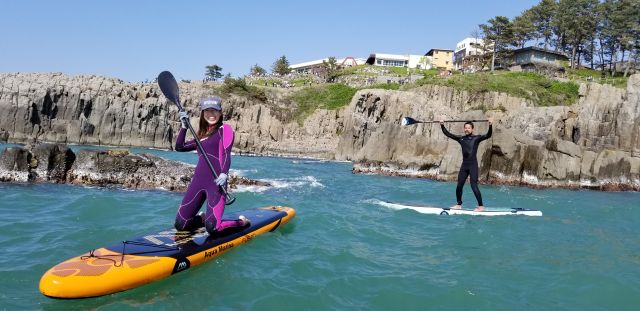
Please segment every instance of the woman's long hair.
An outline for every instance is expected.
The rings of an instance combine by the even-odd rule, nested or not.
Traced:
[[[220,111],[221,115],[216,124],[214,125],[213,130],[209,131],[208,132],[209,127],[209,123],[206,120],[204,116],[204,110],[202,110],[200,115],[199,122],[199,128],[197,133],[198,137],[198,139],[202,139],[213,134],[222,126],[222,122],[223,118],[222,115],[222,111]]]

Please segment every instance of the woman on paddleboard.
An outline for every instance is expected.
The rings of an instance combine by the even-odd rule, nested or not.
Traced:
[[[492,133],[492,118],[488,119],[489,127],[488,132],[483,135],[473,135],[474,129],[474,124],[471,122],[464,122],[464,131],[465,135],[456,135],[449,132],[444,125],[444,116],[439,121],[443,132],[446,136],[456,141],[461,145],[463,160],[458,174],[456,192],[457,204],[452,208],[457,209],[462,209],[462,191],[467,178],[470,177],[470,182],[472,190],[476,198],[478,205],[475,211],[479,212],[484,210],[482,198],[478,185],[478,164],[476,156],[479,144],[483,141],[491,137]]]
[[[222,186],[226,189],[231,159],[231,150],[234,140],[234,132],[230,125],[222,123],[222,114],[221,99],[215,95],[200,99],[200,110],[199,127],[197,135],[218,177],[214,178],[202,154],[198,151],[199,160],[196,166],[194,175],[184,197],[176,215],[175,228],[182,231],[192,231],[204,225],[207,231],[211,234],[232,227],[246,226],[250,222],[243,215],[236,220],[223,220],[222,216],[224,212],[226,197],[222,191]],[[185,138],[188,126],[189,118],[187,113],[183,111],[179,115],[182,126],[177,137],[175,150],[181,152],[197,150],[195,139],[185,143]],[[204,214],[198,212],[206,200],[206,210]]]

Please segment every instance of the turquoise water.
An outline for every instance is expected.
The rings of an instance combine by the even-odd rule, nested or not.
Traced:
[[[536,208],[543,211],[544,217],[509,216],[499,217],[425,215],[409,210],[393,210],[375,203],[380,200],[436,206],[450,206],[454,199],[455,184],[418,179],[350,174],[351,164],[297,159],[235,156],[232,168],[247,177],[271,181],[276,187],[268,189],[247,189],[237,194],[237,202],[227,209],[239,210],[275,204],[295,207],[299,213],[291,223],[275,232],[263,235],[213,261],[158,282],[125,292],[92,299],[70,300],[48,299],[38,292],[40,276],[53,265],[89,250],[171,226],[182,194],[159,191],[134,191],[61,185],[30,185],[0,184],[0,309],[18,310],[33,309],[59,310],[78,309],[116,310],[149,310],[183,308],[187,310],[423,310],[635,310],[640,304],[640,194],[557,190],[536,190],[514,187],[480,186],[487,206]],[[145,150],[165,157],[191,163],[196,160],[193,154]],[[474,199],[467,184],[464,200],[471,203]]]

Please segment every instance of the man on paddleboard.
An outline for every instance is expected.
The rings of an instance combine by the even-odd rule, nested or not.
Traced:
[[[471,187],[478,203],[478,205],[475,211],[483,211],[484,209],[481,194],[478,187],[478,164],[476,156],[478,147],[481,142],[491,137],[492,131],[492,119],[488,118],[489,127],[488,132],[483,135],[473,135],[474,125],[472,122],[464,122],[464,131],[465,135],[461,136],[450,133],[444,126],[444,117],[439,120],[443,132],[446,136],[456,141],[461,145],[463,160],[458,175],[456,193],[457,204],[453,208],[458,209],[462,209],[462,190],[468,176],[470,176],[470,181]]]
[[[220,97],[211,96],[200,99],[200,110],[199,127],[197,135],[207,155],[203,155],[198,151],[199,160],[196,166],[194,175],[177,212],[175,226],[176,230],[192,231],[204,225],[207,231],[211,234],[232,227],[246,226],[250,221],[243,216],[236,220],[223,220],[222,216],[224,212],[226,197],[222,191],[221,186],[226,188],[231,159],[231,150],[234,140],[234,132],[230,125],[222,123],[222,110]],[[192,151],[198,149],[195,140],[184,143],[189,120],[188,114],[184,111],[180,113],[181,128],[177,137],[175,150],[181,152]],[[207,156],[212,164],[218,176],[215,180],[203,156]],[[206,200],[207,205],[205,215],[197,213]]]

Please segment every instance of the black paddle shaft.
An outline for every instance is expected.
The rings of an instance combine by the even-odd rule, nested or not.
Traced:
[[[158,77],[158,84],[165,97],[175,104],[180,112],[184,111],[179,98],[179,90],[178,85],[173,75],[168,71],[162,71]],[[216,179],[218,178],[218,174],[216,173],[212,164],[206,154],[203,147],[200,142],[197,135],[190,122],[186,122],[187,126],[195,141],[198,149],[202,155],[207,165]],[[234,204],[235,198],[228,193],[224,187],[218,186],[226,198],[226,205]]]
[[[440,121],[422,121],[416,120],[410,117],[404,117],[402,120],[402,125],[411,125],[419,123],[424,123],[429,124],[436,123],[440,123]],[[484,119],[482,120],[445,120],[442,122],[448,123],[452,123],[473,122],[488,122],[489,120]]]
[[[445,120],[442,122],[447,123],[454,123],[471,122],[488,122],[488,120]],[[440,123],[440,121],[416,121],[416,123]]]

